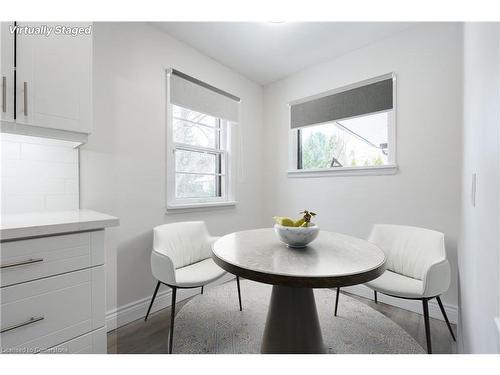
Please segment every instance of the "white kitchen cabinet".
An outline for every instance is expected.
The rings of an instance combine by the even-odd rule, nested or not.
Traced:
[[[12,23],[2,22],[2,77],[5,73],[7,84],[7,109],[12,111],[2,116],[1,131],[12,133],[86,142],[86,136],[92,132],[92,68],[93,48],[92,23],[78,23],[16,22],[21,31],[14,34],[8,32]],[[50,30],[50,34],[34,33],[32,28],[44,28]],[[69,30],[81,29],[78,34],[72,35],[60,30]],[[16,70],[15,89],[13,75]],[[82,32],[90,27],[90,33]],[[14,41],[16,47],[14,52]]]
[[[2,289],[1,314],[2,332],[0,336],[3,350],[14,353],[19,352],[39,352],[105,326],[104,265],[91,268],[6,287]]]
[[[31,214],[4,215],[0,224],[0,353],[106,353],[105,248],[105,228],[118,225],[119,220],[111,216],[88,210],[75,210],[62,212]]]
[[[46,350],[42,351],[43,354],[103,354],[107,352],[107,342],[105,329],[104,327],[78,337]]]
[[[3,287],[72,271],[104,264],[104,230],[73,233],[69,234],[6,242],[1,244],[2,248],[0,255],[1,272],[0,287]]]
[[[14,117],[14,39],[8,28],[14,24],[10,22],[2,22],[0,25],[0,112],[0,119],[6,121],[13,121]]]
[[[16,122],[28,125],[51,128],[74,132],[91,133],[92,115],[92,35],[83,34],[75,36],[60,34],[55,34],[55,28],[50,36],[17,34],[17,81],[16,92],[18,104],[17,109]],[[20,27],[35,27],[39,26],[56,27],[62,23],[27,23],[19,22]],[[89,23],[65,23],[64,26],[77,27],[87,27]]]

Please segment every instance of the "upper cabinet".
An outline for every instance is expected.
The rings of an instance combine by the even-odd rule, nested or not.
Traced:
[[[15,69],[13,75],[15,90],[9,90],[9,79],[7,79],[7,98],[12,101],[14,106],[13,119],[6,115],[3,119],[7,121],[12,120],[14,124],[3,124],[2,130],[25,133],[29,131],[32,135],[67,138],[83,140],[92,130],[92,56],[93,44],[91,23],[50,23],[16,22],[17,32],[13,34],[9,29],[13,24],[2,23],[2,76],[4,61],[9,71],[9,62],[13,61],[12,65]],[[7,108],[11,108],[8,101]]]
[[[14,45],[14,40],[9,32],[9,27],[13,25],[13,23],[4,22],[0,24],[0,106],[1,110],[0,115],[0,120],[11,121],[14,119]]]

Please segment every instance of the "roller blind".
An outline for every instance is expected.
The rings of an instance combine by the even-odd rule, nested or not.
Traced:
[[[170,102],[176,105],[236,123],[238,122],[238,115],[240,98],[208,84],[188,75],[176,70],[172,69],[169,72]]]
[[[393,109],[393,75],[382,76],[385,77],[365,81],[336,90],[334,93],[316,96],[308,100],[303,100],[290,106],[291,124],[291,128],[296,128],[354,117],[358,116]]]

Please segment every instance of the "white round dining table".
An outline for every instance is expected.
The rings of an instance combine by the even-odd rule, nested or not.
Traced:
[[[342,287],[359,284],[375,279],[385,271],[385,255],[379,247],[365,240],[333,232],[321,231],[316,240],[304,248],[290,248],[280,242],[272,227],[238,232],[223,236],[215,242],[212,251],[214,260],[220,267],[233,274],[244,278],[273,285],[266,323],[261,345],[261,353],[324,353],[325,350],[313,292],[313,288],[329,288]]]

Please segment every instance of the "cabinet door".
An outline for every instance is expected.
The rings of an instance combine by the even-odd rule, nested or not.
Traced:
[[[98,329],[46,350],[41,353],[45,354],[107,354],[107,336],[105,327],[103,327]]]
[[[29,125],[85,133],[91,133],[92,109],[92,35],[83,34],[74,36],[58,33],[56,28],[61,26],[70,27],[86,27],[91,23],[26,23],[20,22],[19,27],[53,27],[50,36],[19,33],[17,37],[17,117],[16,122]]]
[[[18,284],[24,282],[104,264],[104,230],[84,232],[5,242],[1,244],[0,261],[1,266],[0,273],[0,287]]]
[[[14,68],[13,70],[14,62],[14,37],[9,28],[13,26],[13,22],[1,22],[0,25],[0,120],[12,121],[14,113]]]
[[[1,324],[0,340],[3,350],[9,353],[36,352],[45,350],[84,334],[105,326],[105,320],[104,265],[92,268],[68,273],[1,288],[2,298],[0,302]]]

